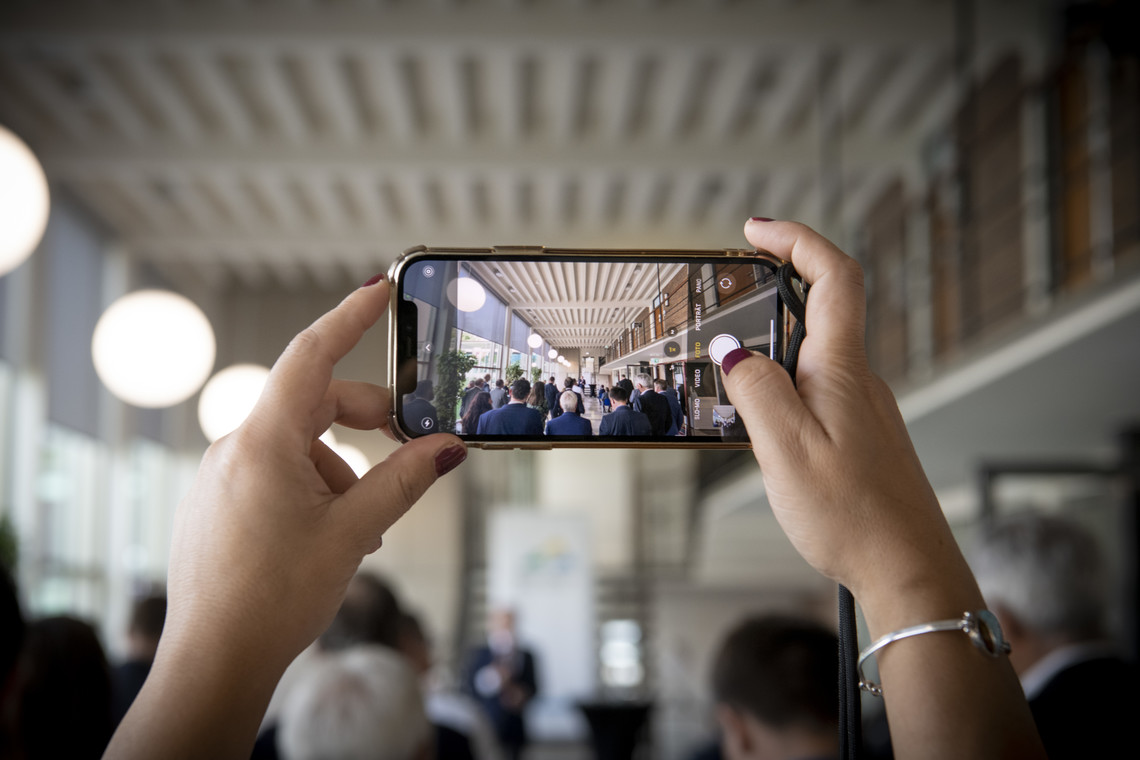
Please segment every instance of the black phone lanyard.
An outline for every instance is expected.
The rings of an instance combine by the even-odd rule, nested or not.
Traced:
[[[840,757],[849,760],[857,760],[862,754],[862,735],[859,681],[856,669],[858,646],[854,596],[841,583],[838,587],[839,700],[839,733]],[[780,298],[796,320],[790,335],[782,363],[794,383],[799,350],[806,333],[805,323],[806,299],[809,287],[806,283],[802,284],[803,298],[797,293],[793,283],[799,277],[788,261],[777,269],[775,279]]]

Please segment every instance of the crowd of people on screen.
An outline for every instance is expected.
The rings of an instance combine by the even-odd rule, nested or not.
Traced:
[[[460,401],[458,432],[465,434],[515,436],[622,436],[635,437],[684,435],[685,421],[681,398],[668,381],[642,373],[631,379],[626,376],[609,388],[603,385],[587,386],[584,378],[566,377],[560,384],[554,376],[533,383],[522,377],[507,385],[502,378],[492,382],[489,374],[469,381]],[[405,399],[405,418],[425,421],[424,433],[431,432],[436,413],[431,404],[431,381],[421,381],[417,391]],[[594,397],[601,411],[601,420],[591,420],[586,414],[586,396]]]

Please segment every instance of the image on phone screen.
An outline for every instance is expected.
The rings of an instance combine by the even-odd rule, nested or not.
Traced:
[[[781,327],[773,269],[766,262],[666,258],[640,254],[610,259],[524,256],[487,259],[435,253],[409,262],[398,279],[398,329],[404,337],[398,357],[399,424],[411,437],[443,431],[480,441],[592,440],[665,442],[697,439],[747,441],[746,433],[724,391],[720,362],[733,349],[742,347],[771,356]]]

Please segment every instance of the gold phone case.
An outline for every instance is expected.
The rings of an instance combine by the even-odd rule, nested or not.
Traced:
[[[750,249],[608,249],[552,248],[542,246],[430,247],[420,245],[405,250],[390,267],[388,277],[392,290],[389,309],[388,364],[388,384],[392,391],[393,401],[388,425],[394,436],[405,442],[423,435],[414,435],[404,428],[397,412],[398,403],[403,397],[403,387],[399,378],[401,361],[409,358],[401,352],[401,330],[409,329],[399,320],[400,300],[398,296],[402,280],[409,266],[425,259],[460,259],[471,262],[519,261],[566,262],[622,260],[627,262],[642,257],[651,260],[676,259],[678,263],[706,260],[710,263],[762,264],[773,270],[785,262],[767,252]],[[596,436],[590,439],[566,440],[556,435],[539,440],[529,439],[511,440],[500,438],[490,440],[464,439],[467,446],[489,450],[525,449],[542,450],[557,448],[634,448],[651,449],[684,448],[751,449],[751,441],[699,436],[677,436],[650,440],[601,439]],[[779,329],[773,341],[773,359],[781,362],[794,319],[784,304],[779,302],[777,322]]]

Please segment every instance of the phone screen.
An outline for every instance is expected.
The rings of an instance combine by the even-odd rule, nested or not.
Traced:
[[[729,351],[742,347],[777,358],[775,348],[782,327],[773,267],[761,260],[629,256],[608,259],[534,256],[475,258],[441,254],[409,261],[398,279],[398,383],[400,427],[412,437],[447,430],[470,440],[538,441],[555,437],[561,442],[599,440],[640,442],[747,441],[747,435],[724,391],[720,362]]]

